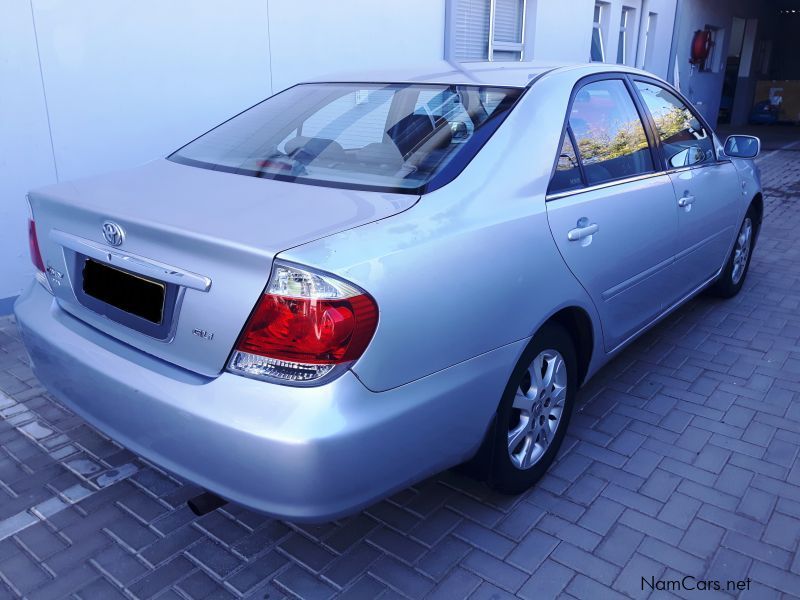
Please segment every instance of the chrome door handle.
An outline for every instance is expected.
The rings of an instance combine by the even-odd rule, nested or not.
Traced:
[[[576,228],[569,231],[567,235],[569,241],[578,241],[593,235],[599,231],[599,225],[594,223],[586,226]]]
[[[679,207],[685,207],[689,206],[694,203],[696,197],[687,195],[679,199],[678,202]]]

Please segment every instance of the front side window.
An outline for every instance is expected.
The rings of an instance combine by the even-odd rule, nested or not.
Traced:
[[[522,89],[484,86],[435,84],[337,84],[300,84],[268,99],[219,126],[172,154],[170,160],[205,168],[259,177],[331,186],[419,193],[439,174],[446,169],[450,179],[455,177],[507,114],[521,93]]]
[[[668,166],[672,169],[714,161],[714,145],[710,134],[684,102],[664,88],[647,82],[637,81],[635,84],[654,120]]]
[[[644,127],[631,97],[623,81],[614,79],[592,82],[582,87],[575,96],[570,114],[569,123],[577,145],[577,153],[588,185],[634,176],[653,171],[654,166]]]

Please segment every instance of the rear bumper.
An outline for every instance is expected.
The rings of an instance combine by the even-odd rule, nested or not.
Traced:
[[[114,440],[169,471],[230,500],[271,515],[297,521],[322,521],[348,514],[426,476],[464,461],[476,450],[525,341],[516,342],[411,383],[380,393],[370,392],[350,371],[324,387],[304,388],[280,386],[224,373],[215,378],[203,378],[143,353],[100,332],[64,312],[41,286],[35,283],[16,301],[15,314],[37,378],[56,398]]]

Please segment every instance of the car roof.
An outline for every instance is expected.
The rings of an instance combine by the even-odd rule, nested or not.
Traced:
[[[341,72],[316,77],[305,82],[409,83],[465,84],[516,87],[524,87],[539,76],[550,71],[574,71],[575,79],[588,75],[607,72],[626,72],[654,77],[653,74],[621,65],[598,63],[573,63],[534,61],[512,62],[474,62],[460,63],[449,61],[440,61],[419,66],[388,70],[373,70]]]

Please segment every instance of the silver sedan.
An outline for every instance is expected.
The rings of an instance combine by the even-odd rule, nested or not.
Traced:
[[[110,437],[166,470],[210,490],[192,505],[202,513],[228,500],[290,520],[326,520],[350,513],[429,475],[461,463],[501,492],[518,493],[535,483],[552,463],[567,429],[578,388],[633,339],[703,289],[730,298],[742,288],[762,220],[757,138],[733,135],[723,144],[680,92],[646,72],[610,65],[503,64],[436,65],[428,72],[370,74],[296,85],[245,111],[162,159],[125,171],[31,191],[30,247],[37,278],[16,303],[15,312],[36,375],[54,396]]]

